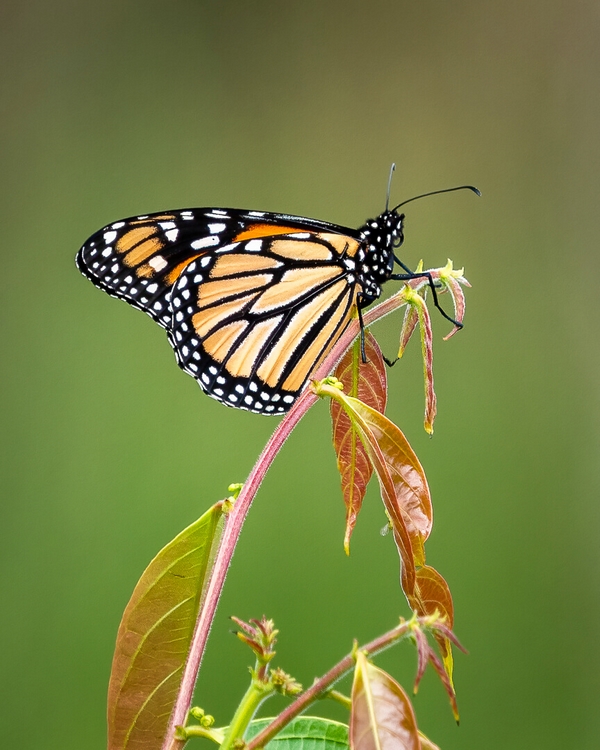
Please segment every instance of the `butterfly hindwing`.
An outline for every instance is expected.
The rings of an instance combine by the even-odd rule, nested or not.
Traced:
[[[240,232],[241,240],[207,252],[187,265],[174,285],[171,296],[173,315],[169,336],[180,366],[196,379],[208,394],[229,405],[262,413],[281,414],[289,409],[317,364],[324,357],[351,319],[359,290],[354,271],[354,258],[360,243],[352,237],[329,232],[287,232],[260,237]]]

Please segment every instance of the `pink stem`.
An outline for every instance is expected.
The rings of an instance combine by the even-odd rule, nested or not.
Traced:
[[[319,397],[308,387],[300,396],[288,414],[278,426],[259,457],[226,520],[225,527],[211,573],[206,595],[201,607],[195,629],[179,692],[161,750],[181,750],[187,741],[174,738],[175,726],[185,725],[205,647],[229,566],[247,514],[267,470],[295,426]],[[313,374],[313,379],[321,379],[330,373],[359,333],[359,321],[354,318],[322,363]],[[395,295],[363,315],[365,325],[370,324],[404,304],[403,296]]]

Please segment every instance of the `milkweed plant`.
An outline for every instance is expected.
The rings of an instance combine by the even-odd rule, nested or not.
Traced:
[[[443,684],[456,720],[458,712],[453,681],[453,645],[463,649],[453,633],[453,604],[448,584],[437,570],[426,563],[425,543],[432,529],[432,503],[424,470],[401,430],[385,416],[387,381],[384,358],[368,326],[399,307],[405,306],[398,357],[402,355],[411,336],[418,328],[421,342],[425,387],[425,431],[432,433],[436,409],[432,362],[432,332],[426,300],[429,282],[425,276],[408,279],[401,290],[383,302],[353,320],[268,441],[244,484],[229,486],[230,496],[217,502],[159,552],[142,575],[125,610],[118,632],[108,692],[108,750],[180,750],[197,737],[209,738],[223,750],[256,750],[285,739],[287,750],[303,750],[307,741],[320,750],[348,746],[354,750],[432,750],[438,747],[419,730],[409,695],[397,681],[372,662],[380,651],[407,639],[416,645],[417,665],[413,689],[415,693],[427,665],[431,664]],[[376,473],[389,526],[400,557],[400,585],[413,614],[366,644],[349,644],[349,654],[326,671],[307,689],[274,662],[277,630],[273,621],[264,617],[246,622],[234,617],[238,638],[255,654],[249,686],[228,725],[216,728],[213,717],[192,703],[194,688],[217,605],[242,528],[262,480],[286,439],[311,406],[319,399],[329,399],[334,446],[346,510],[345,547],[347,551],[371,474]],[[453,335],[462,323],[465,305],[462,287],[468,284],[461,270],[454,270],[451,262],[430,272],[439,294],[446,292],[452,299],[456,324],[446,339]],[[326,698],[341,702],[349,711],[347,724],[304,714],[318,701]],[[254,719],[257,709],[275,693],[289,698],[289,704],[277,717]],[[351,696],[335,691],[336,681],[353,671]]]

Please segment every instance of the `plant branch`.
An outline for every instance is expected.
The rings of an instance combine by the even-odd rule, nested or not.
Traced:
[[[278,426],[265,447],[247,479],[226,521],[224,532],[215,558],[205,598],[202,602],[180,688],[161,750],[181,750],[186,740],[175,736],[175,727],[184,725],[191,705],[195,685],[205,647],[229,566],[247,514],[268,468],[296,425],[318,398],[310,388],[306,388],[287,415]],[[313,374],[313,379],[321,379],[329,374],[360,332],[359,320],[354,318],[325,359]],[[369,325],[407,303],[402,289],[390,298],[363,314],[364,325]]]
[[[162,750],[180,750],[186,741],[173,736],[175,727],[184,724],[193,698],[193,692],[205,647],[229,566],[247,514],[257,491],[269,466],[293,429],[318,397],[307,389],[299,398],[272,435],[251,472],[226,520],[225,527],[211,573],[205,598],[201,605],[198,618],[180,688]]]
[[[264,747],[282,728],[308,708],[310,704],[326,695],[330,690],[332,685],[344,676],[354,665],[356,648],[351,653],[347,655],[323,676],[320,678],[281,713],[263,730],[247,743],[245,750],[257,750]],[[368,656],[373,655],[394,644],[411,632],[417,625],[426,627],[431,624],[431,617],[424,617],[402,622],[398,626],[363,646],[357,648]]]

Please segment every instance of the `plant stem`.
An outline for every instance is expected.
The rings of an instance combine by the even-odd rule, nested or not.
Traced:
[[[351,706],[351,698],[347,696],[336,690],[329,690],[323,697],[329,698],[343,705],[346,709],[350,710]]]
[[[186,742],[172,736],[175,726],[184,724],[193,696],[193,692],[209,632],[231,560],[247,514],[257,491],[268,468],[294,427],[318,397],[307,388],[298,399],[286,417],[280,424],[272,435],[251,472],[226,520],[225,527],[210,576],[210,580],[204,601],[201,606],[180,688],[162,750],[179,750]]]
[[[267,470],[295,426],[318,398],[310,388],[306,388],[287,415],[278,426],[259,457],[240,493],[226,521],[224,532],[214,561],[205,598],[201,605],[180,688],[161,750],[181,750],[186,741],[174,736],[175,727],[184,725],[192,701],[194,688],[208,637],[229,566],[247,514]],[[355,317],[325,359],[313,374],[313,379],[321,379],[329,374],[360,332],[359,322]],[[364,325],[369,325],[406,303],[402,290],[363,315]]]
[[[201,737],[206,738],[214,742],[218,745],[222,744],[224,738],[223,731],[219,729],[206,728],[200,725],[194,724],[180,729],[185,736],[185,741],[192,737]]]
[[[231,750],[232,746],[237,740],[242,738],[249,724],[260,705],[266,698],[273,694],[274,687],[270,682],[265,683],[253,678],[251,684],[236,711],[229,727],[227,728],[223,742],[220,747],[220,750]]]
[[[306,710],[311,703],[321,698],[330,690],[331,686],[345,675],[354,666],[354,652],[351,652],[320,678],[271,722],[268,726],[247,743],[246,750],[257,750],[264,747],[281,729],[297,716]],[[363,646],[358,649],[370,656],[394,644],[408,634],[414,626],[414,620],[403,622],[398,626]],[[425,622],[427,618],[416,618],[417,623]]]

